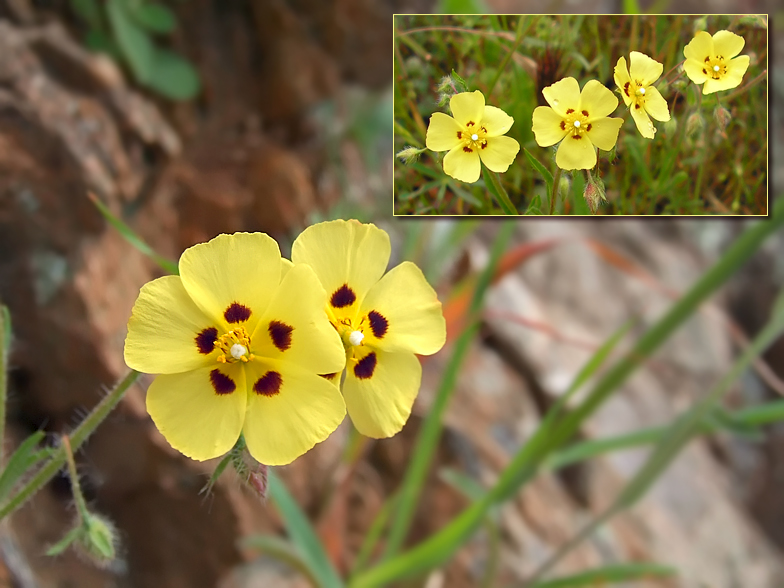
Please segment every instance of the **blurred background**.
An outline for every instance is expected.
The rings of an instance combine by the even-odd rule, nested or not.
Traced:
[[[376,222],[393,236],[393,265],[404,259],[417,260],[447,306],[456,283],[485,266],[498,223],[392,219],[392,13],[486,11],[505,13],[620,12],[621,2],[605,0],[539,2],[395,0],[174,0],[168,1],[0,0],[0,299],[11,308],[15,338],[11,359],[6,452],[39,427],[54,435],[70,430],[126,370],[122,357],[125,326],[139,288],[161,271],[106,223],[85,194],[93,192],[161,254],[176,259],[184,248],[222,232],[265,231],[277,238],[285,255],[297,232],[314,221],[340,217]],[[459,471],[489,485],[595,350],[631,318],[638,335],[724,251],[749,221],[662,220],[520,221],[511,244],[527,252],[489,292],[480,335],[471,346],[445,419],[445,430],[408,542],[414,544],[443,525],[470,502],[444,472]],[[122,557],[102,571],[70,553],[52,559],[42,555],[71,525],[74,513],[67,476],[59,477],[0,529],[0,581],[11,587],[307,587],[297,571],[238,543],[243,536],[283,532],[278,514],[227,474],[208,498],[199,494],[215,464],[192,462],[167,446],[144,410],[143,379],[76,456],[89,504],[118,525]],[[563,561],[559,572],[573,572],[605,562],[655,561],[678,567],[680,579],[651,585],[779,588],[784,585],[784,427],[775,424],[746,437],[716,433],[692,444],[635,508],[615,519]],[[766,321],[774,296],[784,283],[784,235],[778,233],[726,287],[709,310],[696,316],[593,417],[581,433],[585,439],[609,436],[667,422],[719,379],[743,343]],[[645,454],[635,449],[539,476],[502,509],[494,530],[482,530],[443,568],[406,586],[479,587],[490,560],[496,566],[500,586],[526,577],[629,480]],[[348,571],[381,505],[398,488],[451,347],[424,362],[423,386],[407,427],[393,439],[366,443],[347,461],[348,430],[344,427],[292,465],[275,470],[314,523],[334,564]],[[777,398],[784,375],[784,341],[765,355],[768,368],[751,371],[729,396],[737,409]],[[782,191],[782,44],[771,41],[771,197]],[[686,1],[640,2],[642,10],[693,13],[706,5]],[[709,8],[717,13],[774,11],[765,3],[716,1]],[[770,14],[770,37],[781,36],[784,16]]]

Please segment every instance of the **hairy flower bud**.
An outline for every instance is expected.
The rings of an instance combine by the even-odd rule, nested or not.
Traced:
[[[686,134],[690,137],[702,132],[705,124],[705,120],[699,112],[693,112],[688,118],[686,122]]]
[[[732,118],[730,112],[725,108],[718,104],[713,113],[714,118],[720,130],[724,131]]]
[[[407,146],[396,154],[396,158],[397,157],[406,164],[409,165],[417,160],[420,154],[426,150],[424,149],[420,149],[411,146]]]
[[[592,214],[596,214],[599,206],[602,200],[606,201],[605,188],[604,183],[600,177],[593,178],[589,170],[588,175],[588,180],[583,195]]]

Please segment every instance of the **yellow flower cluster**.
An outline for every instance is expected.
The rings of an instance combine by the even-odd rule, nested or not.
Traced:
[[[417,266],[406,261],[385,274],[391,251],[388,234],[371,224],[340,220],[316,224],[305,230],[294,243],[291,262],[281,257],[276,241],[262,233],[223,235],[185,250],[179,261],[179,275],[159,278],[143,286],[132,311],[124,351],[126,363],[135,370],[157,375],[147,391],[147,412],[171,446],[195,460],[207,460],[229,452],[242,434],[253,458],[266,465],[286,465],[329,436],[342,421],[347,411],[360,433],[379,438],[395,435],[407,421],[420,386],[421,367],[415,354],[428,355],[437,352],[445,343],[445,323],[438,297]]]

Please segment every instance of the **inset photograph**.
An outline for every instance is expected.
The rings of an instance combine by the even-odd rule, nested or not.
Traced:
[[[689,215],[768,215],[768,15],[394,15],[394,138],[396,157],[394,176],[394,215]]]

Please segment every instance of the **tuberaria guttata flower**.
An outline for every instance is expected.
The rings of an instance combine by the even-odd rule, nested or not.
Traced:
[[[318,375],[342,370],[345,363],[344,349],[338,336],[324,315],[326,294],[312,268],[282,260],[276,242],[264,233],[223,235],[185,250],[179,261],[180,276],[165,276],[143,286],[130,317],[124,351],[126,363],[135,370],[157,375],[147,391],[147,409],[159,430],[173,447],[193,459],[205,460],[223,455],[234,446],[242,432],[251,455],[266,466],[288,464],[331,434],[345,416],[345,402],[332,384]]]
[[[703,84],[703,94],[708,94],[733,88],[739,85],[749,65],[749,56],[743,55],[736,58],[745,45],[744,38],[730,31],[720,30],[712,36],[706,31],[700,31],[684,49],[684,55],[686,59],[683,66],[688,77],[696,84]]]
[[[403,262],[385,274],[391,251],[388,234],[374,225],[338,220],[314,225],[305,230],[295,241],[292,248],[292,259],[296,264],[305,263],[313,267],[328,295],[326,314],[343,341],[347,361],[342,390],[349,415],[360,433],[377,438],[389,437],[401,430],[409,416],[420,385],[421,366],[415,354],[429,355],[437,352],[445,342],[445,323],[440,302],[418,267],[411,262]],[[338,385],[341,373],[333,373],[330,378]]]
[[[666,101],[652,84],[660,77],[663,71],[663,65],[643,53],[632,51],[630,55],[630,65],[627,70],[625,57],[620,57],[614,69],[614,79],[621,92],[625,104],[629,107],[633,119],[642,136],[653,140],[656,129],[648,116],[663,122],[670,120],[670,116]]]

